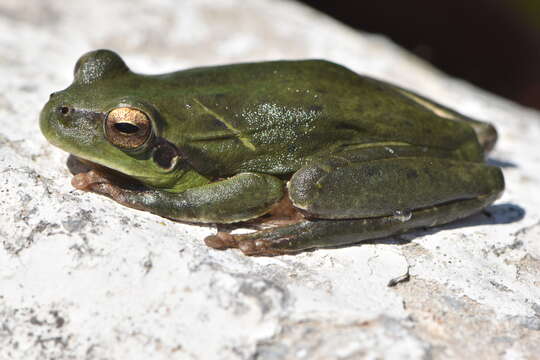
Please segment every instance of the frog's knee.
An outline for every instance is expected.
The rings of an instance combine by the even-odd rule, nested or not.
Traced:
[[[488,123],[480,123],[482,124],[473,127],[477,135],[478,140],[481,145],[486,153],[489,153],[494,147],[498,139],[498,135],[496,129],[492,124]]]
[[[293,175],[287,185],[290,198],[294,207],[304,210],[309,210],[310,206],[319,196],[323,186],[323,181],[330,171],[321,166],[313,165],[315,166],[307,166],[302,168],[295,173]]]

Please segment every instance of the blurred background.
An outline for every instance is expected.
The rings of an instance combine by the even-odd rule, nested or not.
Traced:
[[[422,0],[397,1],[393,0],[363,1],[344,1],[300,0],[305,3],[357,29],[369,32],[383,34],[448,74],[464,79],[480,87],[530,107],[540,108],[540,0],[460,0],[444,1]]]

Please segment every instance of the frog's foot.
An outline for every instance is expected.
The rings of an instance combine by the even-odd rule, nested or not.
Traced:
[[[87,172],[82,172],[77,174],[73,177],[71,182],[72,186],[79,190],[95,192],[93,188],[98,188],[100,184],[111,184],[111,180],[102,173],[96,170],[91,170]]]
[[[77,189],[94,193],[106,196],[126,206],[138,209],[143,208],[135,203],[129,201],[129,196],[132,192],[116,184],[114,180],[109,177],[107,173],[104,173],[98,170],[91,170],[87,172],[76,174],[72,180],[72,185]]]
[[[217,234],[208,236],[204,239],[205,244],[210,247],[219,250],[224,250],[232,248],[237,248],[242,251],[245,255],[258,256],[266,256],[281,255],[287,252],[274,249],[270,246],[268,242],[243,238],[244,235],[235,235],[225,232],[218,232]]]
[[[233,248],[238,248],[238,243],[235,238],[235,235],[230,234],[230,233],[218,231],[217,234],[208,236],[204,240],[205,244],[210,247],[215,249],[222,250]]]

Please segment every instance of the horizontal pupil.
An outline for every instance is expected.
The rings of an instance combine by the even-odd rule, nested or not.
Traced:
[[[139,127],[130,123],[115,123],[113,126],[116,130],[123,133],[130,134],[136,133],[139,129]]]

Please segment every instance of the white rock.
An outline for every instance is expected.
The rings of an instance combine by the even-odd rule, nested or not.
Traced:
[[[0,225],[0,359],[276,359],[385,358],[389,359],[452,358],[532,358],[537,355],[540,336],[540,233],[539,156],[540,115],[442,74],[380,36],[356,32],[292,1],[244,0],[181,2],[172,0],[152,1],[29,1],[3,0],[0,6],[0,120]],[[201,240],[215,229],[178,223],[121,206],[105,198],[72,189],[65,161],[68,155],[48,144],[39,132],[37,116],[49,93],[69,85],[74,64],[79,55],[93,48],[113,48],[138,72],[158,73],[193,66],[241,61],[313,57],[330,59],[360,72],[405,86],[471,116],[495,123],[501,138],[489,161],[502,165],[508,187],[504,195],[489,211],[452,225],[409,234],[364,245],[270,258],[248,258],[233,250],[221,252],[206,248]],[[389,280],[405,275],[410,267],[411,280],[388,288]]]

